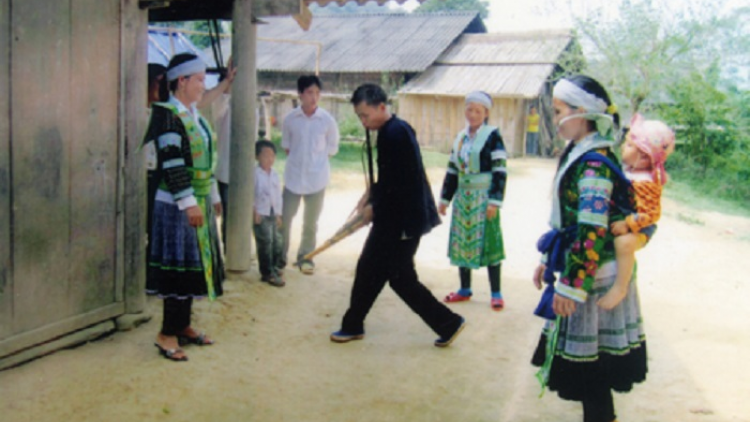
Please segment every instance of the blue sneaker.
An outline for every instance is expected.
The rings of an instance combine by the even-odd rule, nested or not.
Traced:
[[[434,342],[434,346],[443,348],[448,347],[458,336],[465,327],[466,325],[465,319],[462,317],[459,327],[455,330],[451,336],[446,338],[444,337],[439,338]]]
[[[334,332],[330,335],[330,341],[337,343],[345,343],[354,340],[360,340],[364,338],[364,332],[356,333],[349,333],[342,330]]]

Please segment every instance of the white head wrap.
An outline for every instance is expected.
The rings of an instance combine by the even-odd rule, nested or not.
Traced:
[[[492,107],[492,101],[490,95],[482,91],[475,91],[468,94],[465,99],[465,104],[467,105],[470,103],[475,103],[485,106],[489,111]]]
[[[183,76],[187,76],[199,73],[206,72],[206,65],[201,59],[196,57],[195,59],[185,62],[172,68],[167,71],[167,77],[169,82],[173,81]]]
[[[555,85],[553,91],[553,97],[558,99],[574,107],[585,109],[586,113],[580,113],[571,115],[564,118],[558,123],[558,127],[569,120],[576,118],[582,118],[596,122],[597,131],[605,136],[611,135],[614,124],[613,115],[607,114],[608,106],[604,100],[584,90],[566,79],[560,79]]]

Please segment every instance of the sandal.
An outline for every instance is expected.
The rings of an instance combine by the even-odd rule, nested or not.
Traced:
[[[160,355],[169,360],[176,361],[188,361],[188,356],[184,354],[184,351],[180,348],[170,349],[166,349],[158,343],[153,343],[159,350]],[[175,355],[182,352],[182,356],[176,357]]]
[[[451,292],[451,293],[447,295],[444,299],[445,304],[446,303],[452,303],[459,302],[468,301],[471,299],[471,295],[467,296],[462,295],[456,292]]]
[[[491,301],[491,306],[493,310],[498,311],[502,311],[504,308],[504,299],[502,298],[492,298]]]
[[[193,337],[182,335],[178,335],[178,341],[180,345],[191,344],[202,346],[211,345],[215,344],[215,341],[207,337],[206,334],[201,332],[197,336]]]

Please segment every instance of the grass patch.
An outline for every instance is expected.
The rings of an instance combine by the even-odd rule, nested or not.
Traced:
[[[705,192],[687,182],[677,180],[673,177],[665,187],[664,196],[682,203],[687,204],[699,210],[719,212],[730,215],[745,217],[750,217],[750,209],[739,200],[730,200],[717,198],[709,192]]]

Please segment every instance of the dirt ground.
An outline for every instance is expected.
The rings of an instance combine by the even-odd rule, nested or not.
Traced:
[[[80,347],[60,352],[0,373],[0,419],[5,422],[84,421],[400,421],[548,421],[571,422],[581,420],[580,404],[562,401],[548,391],[542,398],[529,360],[543,321],[531,314],[539,295],[529,280],[538,258],[534,245],[547,220],[554,163],[548,160],[520,159],[509,161],[510,176],[502,218],[507,253],[502,280],[507,309],[498,314],[489,308],[489,290],[485,271],[474,272],[474,300],[452,306],[468,320],[467,328],[449,349],[433,348],[434,333],[386,287],[367,319],[365,340],[337,345],[327,339],[346,309],[356,261],[367,232],[362,230],[318,257],[316,275],[306,276],[289,269],[286,287],[279,289],[259,282],[257,272],[227,281],[225,296],[212,303],[205,301],[196,304],[194,324],[210,333],[218,342],[213,347],[186,347],[190,362],[170,363],[159,356],[153,342],[160,325],[160,301],[148,302],[154,319],[134,331],[118,333]],[[628,394],[615,397],[619,422],[703,421],[750,421],[750,364],[745,362],[750,345],[750,281],[750,219],[703,211],[666,199],[657,237],[639,256],[639,283],[648,339],[650,372],[647,381]],[[448,221],[423,239],[416,261],[421,280],[440,298],[458,286],[457,270],[449,266],[446,256]],[[362,176],[336,174],[327,196],[319,234],[324,239],[338,228],[361,194]],[[436,193],[443,174],[435,170],[430,176]]]

